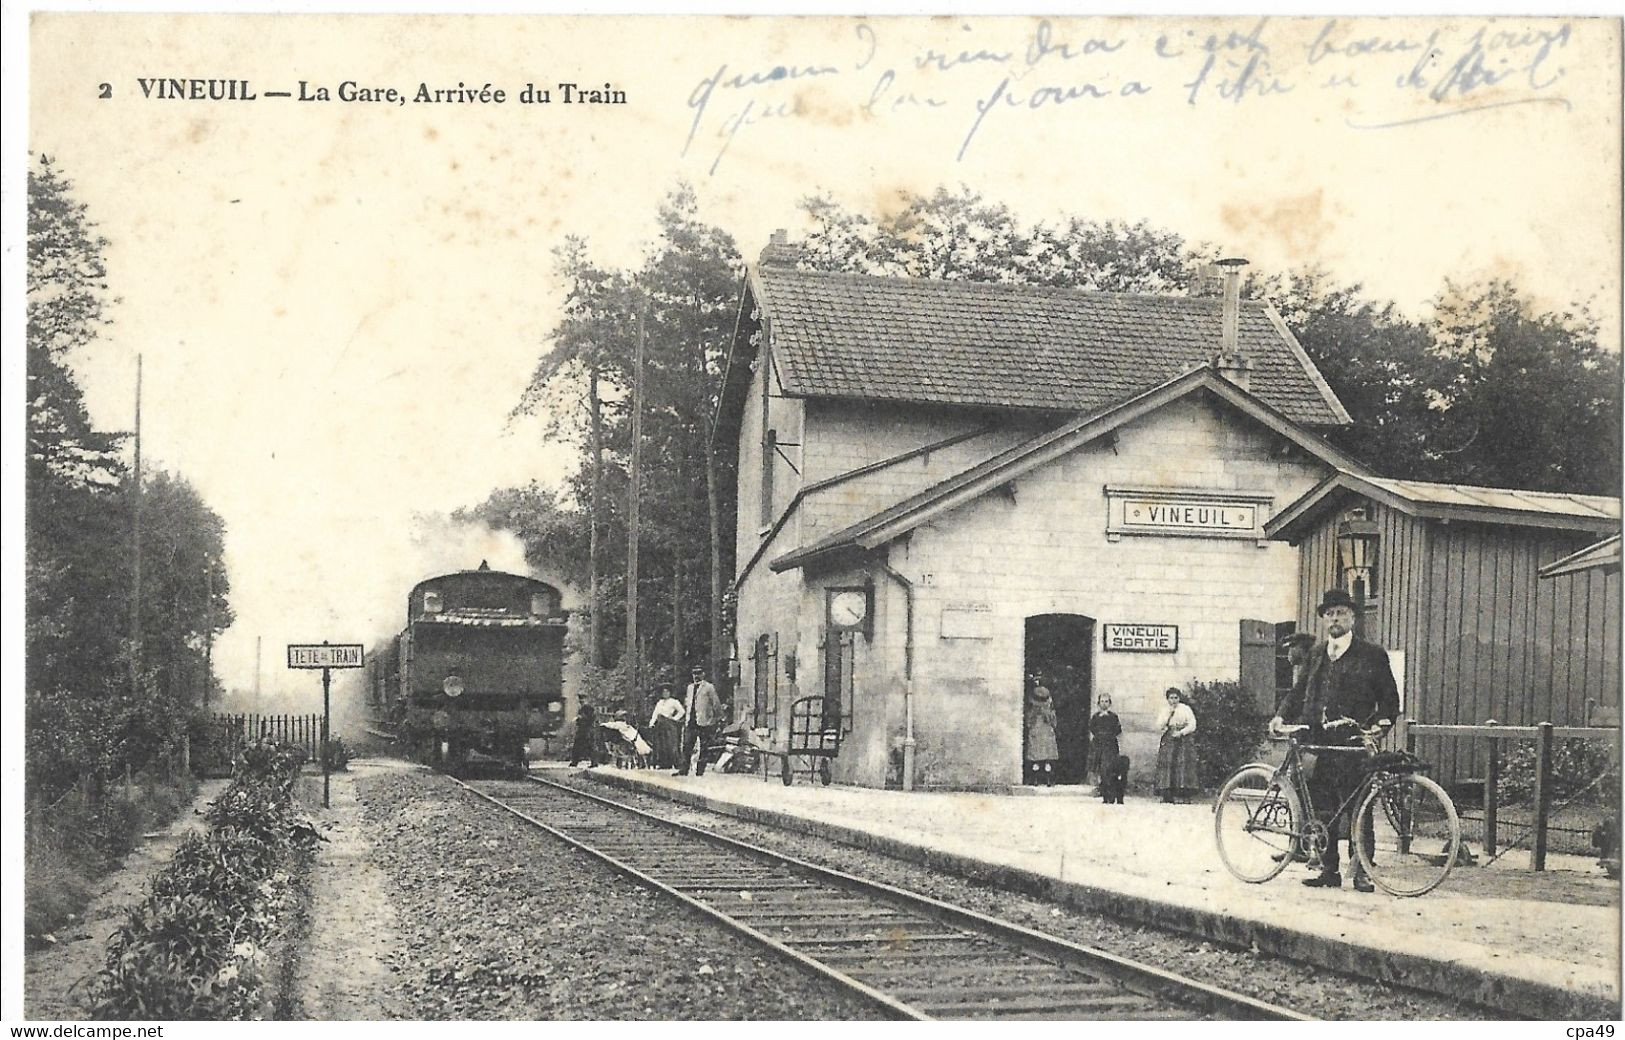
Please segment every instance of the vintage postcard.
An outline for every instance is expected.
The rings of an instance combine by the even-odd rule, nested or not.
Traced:
[[[9,1022],[1052,1019],[1067,1020],[1561,1020],[1607,1038],[1620,1014],[1621,20],[1594,16],[179,14],[38,11],[7,24],[26,38],[6,152],[7,682],[5,1011]]]

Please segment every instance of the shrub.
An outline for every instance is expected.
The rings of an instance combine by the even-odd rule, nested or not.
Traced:
[[[1200,779],[1205,787],[1216,787],[1240,766],[1257,758],[1269,718],[1258,706],[1251,692],[1240,684],[1232,681],[1205,682],[1193,680],[1186,687],[1185,696],[1197,720],[1195,739]]]
[[[1607,743],[1580,739],[1554,742],[1551,767],[1553,802],[1563,801],[1576,796],[1588,803],[1616,804],[1621,781],[1620,767]],[[1532,800],[1536,781],[1537,749],[1532,741],[1514,741],[1504,745],[1502,766],[1497,785],[1498,797],[1505,804]]]
[[[153,882],[148,899],[135,908],[109,944],[106,965],[93,986],[93,1009],[98,1016],[190,1020],[225,1020],[257,1017],[265,1007],[265,949],[299,899],[296,879],[310,862],[314,832],[300,824],[291,797],[302,756],[293,750],[259,742],[245,748],[230,787],[211,805],[206,815],[209,833],[188,837]]]
[[[340,772],[346,770],[350,757],[350,752],[341,737],[333,737],[326,744],[326,767],[331,772]]]
[[[96,880],[106,874],[135,844],[139,834],[168,823],[182,807],[191,805],[197,783],[190,775],[182,774],[168,780],[154,776],[139,786],[135,802],[125,802],[117,791],[108,802],[87,804],[72,796],[51,808],[32,810],[44,814],[43,820],[31,820],[25,832],[25,931],[30,943],[60,928],[84,910],[96,888]]]

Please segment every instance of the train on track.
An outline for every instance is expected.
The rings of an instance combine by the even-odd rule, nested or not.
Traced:
[[[536,578],[492,570],[483,560],[478,568],[427,578],[413,587],[408,597],[405,628],[372,654],[368,677],[371,706],[380,723],[424,762],[456,772],[470,766],[472,759],[490,759],[524,769],[529,739],[555,734],[564,721],[563,660],[568,613],[561,609],[560,590]]]

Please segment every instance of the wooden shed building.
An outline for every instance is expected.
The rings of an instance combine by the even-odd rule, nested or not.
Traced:
[[[1389,479],[1339,470],[1282,511],[1266,527],[1267,536],[1300,547],[1298,625],[1314,632],[1316,604],[1324,589],[1343,586],[1364,603],[1363,633],[1396,654],[1406,716],[1416,723],[1477,726],[1493,719],[1501,724],[1583,726],[1619,716],[1621,674],[1621,579],[1618,567],[1562,568],[1564,561],[1617,544],[1622,506],[1618,498],[1535,492]],[[1458,782],[1483,775],[1485,749],[1478,742],[1421,738],[1417,751],[1435,763],[1440,778]]]

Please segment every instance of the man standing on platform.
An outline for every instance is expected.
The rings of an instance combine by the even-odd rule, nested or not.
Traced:
[[[680,764],[674,775],[687,775],[698,745],[699,755],[694,775],[703,776],[705,765],[704,756],[706,748],[713,742],[717,730],[724,720],[724,710],[716,689],[706,678],[704,668],[697,665],[691,669],[691,681],[686,690],[685,705],[687,721]]]
[[[1390,727],[1399,710],[1398,693],[1385,649],[1354,636],[1355,603],[1346,591],[1334,588],[1325,593],[1318,609],[1327,638],[1311,650],[1309,661],[1270,723],[1273,731],[1285,722],[1308,725],[1310,743],[1357,748],[1362,745],[1361,730]],[[1349,833],[1349,813],[1328,819],[1357,788],[1362,778],[1365,755],[1352,751],[1320,753],[1307,783],[1318,815],[1333,826],[1318,876],[1303,881],[1309,887],[1341,887],[1339,840],[1349,839],[1349,856],[1355,862],[1354,889],[1366,893],[1374,890],[1361,865]],[[1371,836],[1363,833],[1361,840],[1370,848]]]

